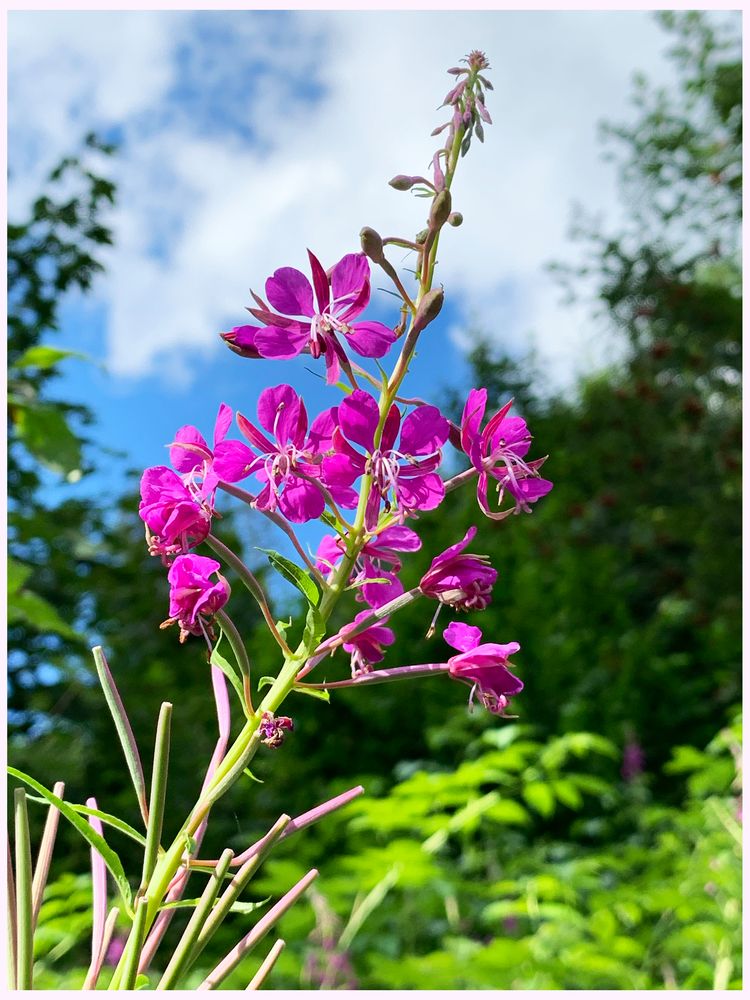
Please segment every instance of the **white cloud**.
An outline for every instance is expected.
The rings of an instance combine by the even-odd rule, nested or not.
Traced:
[[[287,15],[285,20],[256,13],[193,15],[154,13],[10,15],[10,152],[22,175],[13,193],[16,206],[36,187],[35,165],[48,167],[87,127],[110,123],[124,128],[125,143],[117,164],[121,202],[115,218],[117,245],[99,293],[108,301],[108,360],[116,374],[136,377],[158,370],[171,379],[188,380],[207,352],[219,349],[216,330],[241,321],[249,284],[259,288],[270,271],[284,264],[303,265],[307,245],[329,264],[357,245],[357,232],[366,223],[385,233],[413,234],[423,223],[426,203],[392,191],[385,183],[394,173],[424,171],[437,142],[428,132],[443,120],[436,107],[451,84],[444,70],[474,46],[488,51],[494,88],[488,103],[495,123],[462,164],[454,188],[454,204],[466,217],[462,229],[448,232],[441,246],[440,275],[450,299],[500,341],[513,347],[534,331],[560,382],[592,360],[591,326],[580,309],[560,308],[558,290],[543,268],[550,259],[571,257],[566,234],[573,198],[590,208],[616,212],[612,167],[601,163],[594,130],[598,119],[626,116],[630,75],[641,68],[661,82],[670,74],[662,53],[666,38],[649,15],[638,13],[367,13]],[[195,122],[168,93],[179,82],[178,52],[208,96]],[[309,78],[321,95],[302,101],[285,76],[287,68],[297,82]],[[234,127],[220,127],[229,114],[252,129],[252,143]],[[227,29],[221,39],[205,33],[208,16]]]

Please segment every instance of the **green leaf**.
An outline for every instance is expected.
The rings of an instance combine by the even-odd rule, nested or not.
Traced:
[[[100,810],[86,806],[65,801],[67,805],[78,813],[84,815],[97,817],[104,823],[119,831],[144,846],[146,842],[146,838],[126,822],[113,815]],[[32,801],[43,804],[47,804],[48,800],[44,798],[28,795],[28,798]]]
[[[81,835],[100,855],[115,880],[129,915],[132,915],[132,893],[120,859],[116,852],[111,848],[100,834],[68,804],[27,774],[10,766],[6,769],[10,775],[23,782],[36,791],[48,802],[56,807],[59,811],[78,831]]]
[[[550,816],[554,812],[555,804],[555,799],[552,790],[548,784],[541,782],[531,782],[522,789],[523,796],[529,806],[545,818]]]
[[[327,703],[330,703],[330,695],[329,691],[322,689],[299,687],[296,686],[291,689],[295,692],[319,699]]]
[[[41,405],[32,407],[19,408],[16,426],[17,432],[28,450],[39,462],[52,471],[65,477],[80,470],[81,462],[81,441],[70,429],[60,409],[53,405]]]
[[[246,914],[251,913],[267,904],[272,897],[268,896],[267,898],[259,901],[251,902],[236,902],[231,905],[229,912],[236,912]],[[183,899],[166,903],[159,906],[159,911],[164,910],[193,908],[200,903],[200,898],[193,898],[191,899]],[[217,899],[213,905],[213,909],[221,903],[221,899]]]
[[[33,568],[9,557],[7,561],[8,597],[10,597],[20,589],[33,571]]]
[[[307,649],[311,650],[315,649],[324,635],[326,628],[326,624],[316,607],[310,606],[306,619],[304,632],[302,637]]]
[[[17,621],[22,621],[42,632],[52,632],[70,639],[79,639],[78,633],[61,617],[53,606],[39,595],[31,591],[20,591],[9,596],[8,605],[8,618],[10,622]]]
[[[230,682],[238,696],[244,712],[247,715],[243,685],[239,674],[226,658],[221,655],[218,651],[218,647],[225,634],[221,631],[219,637],[212,651],[210,663],[220,669]]]
[[[263,784],[264,783],[263,779],[258,778],[256,775],[255,776],[249,768],[245,768],[242,773],[250,778],[254,782]]]
[[[14,367],[22,368],[29,367],[37,367],[43,369],[51,368],[66,357],[76,357],[84,360],[88,360],[87,356],[77,351],[44,345],[36,345],[28,349],[15,363]]]
[[[267,675],[260,678],[257,685],[258,691],[260,691],[267,687],[271,686],[275,682],[276,678],[272,676]]]
[[[317,587],[308,573],[293,562],[275,551],[259,547],[259,551],[263,552],[267,557],[272,567],[297,588],[306,598],[312,607],[317,607],[320,599],[320,595]]]

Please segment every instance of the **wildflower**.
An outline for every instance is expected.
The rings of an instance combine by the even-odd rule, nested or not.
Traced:
[[[642,747],[636,738],[630,738],[626,743],[624,748],[621,769],[621,776],[625,782],[630,783],[637,779],[644,772],[645,755]]]
[[[259,731],[261,736],[261,742],[270,747],[277,748],[284,742],[285,736],[287,731],[292,731],[294,727],[292,718],[284,716],[274,716],[272,712],[264,711],[259,727]]]
[[[176,622],[180,627],[180,642],[184,641],[188,634],[202,635],[203,631],[201,620],[209,618],[225,605],[230,595],[230,587],[226,580],[220,573],[220,563],[213,559],[195,554],[179,555],[171,565],[168,574],[170,586],[170,595],[169,618],[162,627]],[[210,578],[214,574],[218,575],[215,583]]]
[[[491,417],[484,429],[480,430],[487,403],[487,390],[483,388],[470,392],[462,414],[460,434],[461,447],[479,473],[477,499],[484,514],[496,521],[521,510],[530,512],[530,505],[552,489],[553,483],[539,477],[538,470],[546,459],[527,462],[525,458],[532,440],[525,421],[521,418],[507,416],[513,401],[510,401]],[[490,508],[488,498],[488,475],[498,481],[498,505],[502,504],[504,492],[508,492],[515,500],[514,508],[493,512]]]
[[[221,441],[216,448],[212,469],[218,478],[227,482],[238,482],[253,473],[265,485],[254,502],[260,510],[280,510],[291,522],[300,523],[319,517],[326,507],[321,478],[321,451],[330,450],[333,429],[335,425],[335,413],[330,410],[319,415],[313,423],[308,434],[308,419],[304,402],[290,385],[284,384],[263,390],[257,404],[258,421],[269,437],[238,412],[237,421],[241,433],[260,454],[238,440]],[[340,490],[334,486],[333,491],[344,506],[356,506],[357,495],[347,487]]]
[[[471,526],[461,541],[455,544],[433,559],[432,563],[420,582],[420,590],[425,596],[432,597],[456,610],[483,610],[490,603],[492,588],[497,578],[497,571],[491,567],[487,556],[464,552],[465,547],[473,540],[476,533],[476,526]]]
[[[446,642],[460,653],[448,659],[448,671],[453,678],[471,684],[470,706],[477,691],[483,706],[493,714],[504,715],[510,697],[520,692],[524,687],[523,682],[508,670],[510,657],[520,650],[519,644],[515,642],[505,644],[481,643],[482,632],[479,628],[462,623],[453,622],[444,631],[443,635]]]
[[[198,500],[174,471],[165,466],[157,466],[145,470],[140,483],[141,500],[139,507],[139,515],[146,525],[150,554],[167,555],[185,551],[205,539],[210,529],[211,508]]]
[[[392,645],[395,641],[395,636],[392,630],[386,626],[387,617],[380,622],[369,627],[358,633],[349,641],[343,643],[343,649],[351,654],[351,668],[353,677],[369,672],[372,668],[372,664],[379,662],[384,658],[383,646]],[[370,611],[362,611],[356,615],[353,622],[339,630],[342,636],[354,630],[361,620],[369,616]]]
[[[444,487],[440,476],[435,472],[441,461],[441,448],[449,435],[449,425],[436,406],[419,405],[401,422],[401,415],[396,405],[392,406],[385,420],[380,441],[376,447],[375,438],[380,419],[378,402],[365,390],[354,390],[338,407],[339,425],[333,433],[333,443],[336,454],[323,460],[324,474],[329,481],[349,487],[360,475],[371,475],[373,484],[368,503],[366,521],[369,527],[375,524],[381,499],[385,500],[386,509],[391,510],[392,497],[402,517],[420,510],[436,509],[444,497]],[[365,456],[355,449],[354,444],[364,448]]]
[[[270,307],[255,295],[258,308],[250,309],[251,314],[265,326],[257,328],[248,327],[238,328],[225,338],[231,345],[258,353],[261,357],[283,359],[295,357],[305,349],[315,358],[325,356],[328,384],[338,381],[341,361],[346,362],[346,355],[338,336],[343,336],[357,353],[366,357],[383,357],[396,337],[395,332],[383,324],[373,321],[353,322],[367,306],[370,298],[370,266],[363,253],[345,255],[327,274],[316,256],[308,251],[313,281],[312,285],[300,271],[290,267],[279,268],[267,281],[265,288]]]

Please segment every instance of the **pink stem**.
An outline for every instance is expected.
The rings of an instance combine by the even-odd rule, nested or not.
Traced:
[[[107,894],[106,865],[99,853],[92,847],[90,853],[91,857],[93,892],[92,958],[92,968],[95,963],[101,951],[107,914]],[[93,816],[87,816],[88,821],[93,830],[103,837],[104,830],[100,818]],[[86,799],[86,804],[89,808],[98,809],[97,800],[93,797]]]
[[[235,947],[224,958],[197,988],[200,991],[211,990],[227,976],[241,960],[265,935],[275,923],[297,900],[317,876],[319,871],[312,869],[291,889],[279,900],[276,904]]]
[[[278,839],[279,843],[288,836],[306,827],[348,804],[364,792],[364,787],[359,785],[335,797],[292,819]],[[236,866],[244,864],[253,857],[262,852],[271,833],[268,833],[238,856],[232,859],[229,865]],[[215,860],[199,860],[196,864],[213,867],[219,862]]]
[[[434,673],[445,672],[449,669],[447,663],[432,663],[415,665],[372,671],[349,679],[325,683],[307,683],[298,685],[302,688],[311,688],[324,690],[373,684],[395,681],[407,676],[424,676]]]

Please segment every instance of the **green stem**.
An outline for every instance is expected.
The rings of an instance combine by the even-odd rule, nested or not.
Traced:
[[[232,849],[227,849],[222,853],[218,864],[208,881],[198,903],[161,979],[156,987],[157,990],[167,990],[174,986],[190,958],[200,932],[211,911],[219,892],[233,856]]]
[[[32,865],[29,828],[25,789],[19,788],[14,790],[16,902],[17,912],[17,955],[16,988],[20,990],[31,990],[33,981],[33,915],[32,892]]]
[[[146,836],[141,884],[141,891],[145,890],[154,871],[159,851],[165,808],[166,790],[170,745],[170,733],[172,710],[172,703],[164,702],[161,707],[158,719],[152,775],[149,809],[149,819]]]
[[[149,906],[149,901],[147,897],[143,896],[136,901],[135,914],[133,924],[123,957],[122,968],[117,989],[122,990],[131,990],[135,988],[141,948],[145,939],[147,928],[147,917]]]
[[[209,534],[205,540],[215,553],[220,556],[234,568],[247,588],[256,600],[258,604],[269,629],[286,656],[291,655],[291,651],[283,638],[278,631],[274,620],[269,608],[263,589],[254,575],[239,557],[213,535]]]

